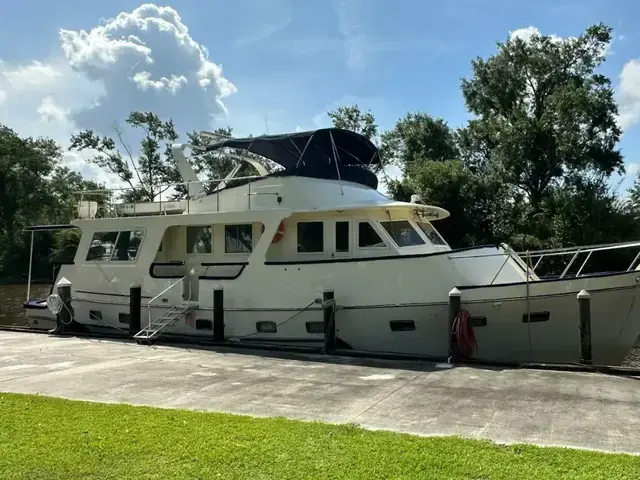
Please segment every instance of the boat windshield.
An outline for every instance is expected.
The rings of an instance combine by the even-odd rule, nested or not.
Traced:
[[[400,220],[398,221],[390,221],[380,222],[380,223],[386,231],[392,238],[399,247],[408,247],[422,245],[426,243],[419,234],[407,220]]]
[[[443,246],[447,246],[447,244],[434,227],[430,223],[426,222],[418,222],[419,227],[421,228],[427,237],[434,245]]]

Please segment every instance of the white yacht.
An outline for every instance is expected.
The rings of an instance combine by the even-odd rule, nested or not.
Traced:
[[[84,200],[80,217],[64,227],[35,226],[31,229],[80,228],[82,235],[73,263],[60,266],[56,281],[65,278],[72,283],[74,320],[90,329],[127,329],[129,320],[129,286],[135,283],[142,285],[143,329],[139,336],[173,335],[212,338],[213,289],[224,289],[224,338],[274,344],[322,344],[324,335],[321,299],[324,291],[333,290],[336,304],[335,325],[338,345],[355,350],[448,357],[449,349],[448,293],[455,287],[460,291],[462,308],[469,312],[477,343],[475,357],[483,360],[576,363],[581,359],[576,295],[583,289],[591,293],[591,322],[593,363],[619,365],[633,347],[640,333],[640,302],[636,302],[640,277],[637,257],[626,270],[595,274],[582,274],[567,274],[579,255],[612,248],[640,247],[640,242],[569,250],[518,254],[505,244],[452,250],[435,226],[450,213],[436,206],[394,201],[377,190],[378,180],[371,168],[380,163],[378,149],[367,139],[350,131],[332,128],[307,132],[215,141],[204,149],[204,154],[234,148],[238,161],[253,164],[260,175],[235,179],[236,170],[212,191],[206,191],[184,154],[189,145],[173,145],[173,154],[189,192],[186,200],[118,205],[108,218],[96,218],[97,205]],[[531,258],[568,254],[572,257],[563,274],[554,278],[538,278]],[[25,306],[32,323],[55,320],[44,299],[28,299]],[[282,169],[269,173],[254,159],[257,155],[277,163]]]

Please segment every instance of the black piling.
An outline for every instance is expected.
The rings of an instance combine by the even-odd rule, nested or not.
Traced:
[[[129,327],[129,331],[130,335],[134,335],[138,333],[141,329],[141,286],[133,283],[130,287],[129,311],[130,319]]]
[[[224,342],[224,298],[223,289],[219,287],[220,288],[214,288],[213,293],[213,340],[216,342]]]
[[[592,350],[591,327],[590,294],[586,290],[582,290],[577,294],[578,306],[579,329],[580,341],[580,364],[592,364]]]
[[[452,355],[456,352],[454,350],[455,342],[455,335],[453,331],[454,322],[458,315],[461,309],[461,293],[455,286],[449,293],[448,326],[448,333],[447,335],[449,347],[449,354]]]
[[[323,301],[322,305],[324,326],[324,350],[325,354],[331,354],[335,349],[335,314],[336,310],[335,299],[335,294],[333,290],[328,290],[323,292]]]
[[[72,283],[64,277],[57,283],[57,293],[60,298],[62,306],[60,311],[57,315],[57,317],[55,333],[65,333],[66,330],[70,330],[70,327],[73,320],[73,315],[71,291]]]

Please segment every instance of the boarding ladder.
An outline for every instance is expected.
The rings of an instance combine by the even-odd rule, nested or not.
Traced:
[[[197,309],[198,287],[198,278],[192,270],[191,273],[184,276],[174,283],[170,285],[150,300],[147,305],[148,311],[148,324],[132,337],[140,344],[150,344],[160,336],[167,328],[172,326]],[[183,288],[182,299],[183,301],[169,308],[157,318],[152,321],[151,311],[153,304],[170,290],[182,283]]]
[[[184,318],[196,308],[190,305],[179,305],[172,307],[136,334],[135,333],[134,338],[139,343],[149,343],[158,338],[166,328],[171,326],[180,320]]]

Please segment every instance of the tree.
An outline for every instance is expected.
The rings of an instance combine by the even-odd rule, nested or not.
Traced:
[[[370,140],[375,141],[378,133],[378,127],[376,123],[375,117],[371,111],[362,112],[357,104],[347,106],[343,106],[339,107],[335,110],[327,112],[328,115],[332,122],[334,127],[353,131],[362,135]]]
[[[117,142],[109,136],[100,136],[91,130],[85,130],[71,137],[71,150],[93,150],[99,152],[88,160],[108,172],[115,175],[122,181],[128,184],[131,189],[123,196],[129,201],[153,201],[160,195],[177,183],[181,182],[181,177],[171,154],[171,145],[178,137],[172,120],[164,121],[152,112],[140,112],[134,111],[125,120],[126,124],[145,133],[140,144],[140,151],[137,157],[124,140],[124,130],[118,125],[113,126]],[[118,149],[118,145],[124,152],[124,156]],[[164,151],[161,150],[164,141]]]
[[[624,171],[622,156],[616,146],[621,133],[616,123],[617,109],[610,80],[595,71],[604,60],[604,55],[611,38],[611,29],[600,24],[589,27],[582,35],[575,38],[557,39],[549,36],[534,35],[529,42],[516,37],[498,45],[498,52],[487,59],[477,58],[472,62],[473,76],[462,80],[462,91],[465,102],[470,112],[477,116],[461,134],[461,143],[464,160],[476,166],[491,162],[507,182],[519,188],[534,212],[539,211],[545,196],[551,194],[554,188],[562,185],[565,174],[579,175],[587,172],[608,175],[615,171]]]
[[[30,247],[30,235],[23,235],[24,228],[29,225],[38,224],[67,223],[73,218],[79,197],[74,193],[87,187],[94,188],[98,186],[95,182],[87,182],[78,174],[61,165],[61,148],[53,140],[42,138],[23,138],[6,126],[0,124],[0,276],[14,280],[25,278],[28,267]],[[34,238],[34,278],[49,277],[48,256],[53,244],[53,235],[49,232],[40,232]]]
[[[418,112],[408,114],[397,121],[393,129],[382,134],[382,146],[383,156],[390,162],[398,166],[403,170],[415,163],[430,161],[441,161],[453,159],[457,159],[459,155],[454,133],[443,119],[433,117],[425,113]]]
[[[12,129],[0,124],[0,232],[3,240],[9,245],[13,245],[18,228],[25,224],[25,220],[36,217],[46,203],[46,177],[50,175],[61,158],[61,148],[51,140],[45,139],[21,138]]]

